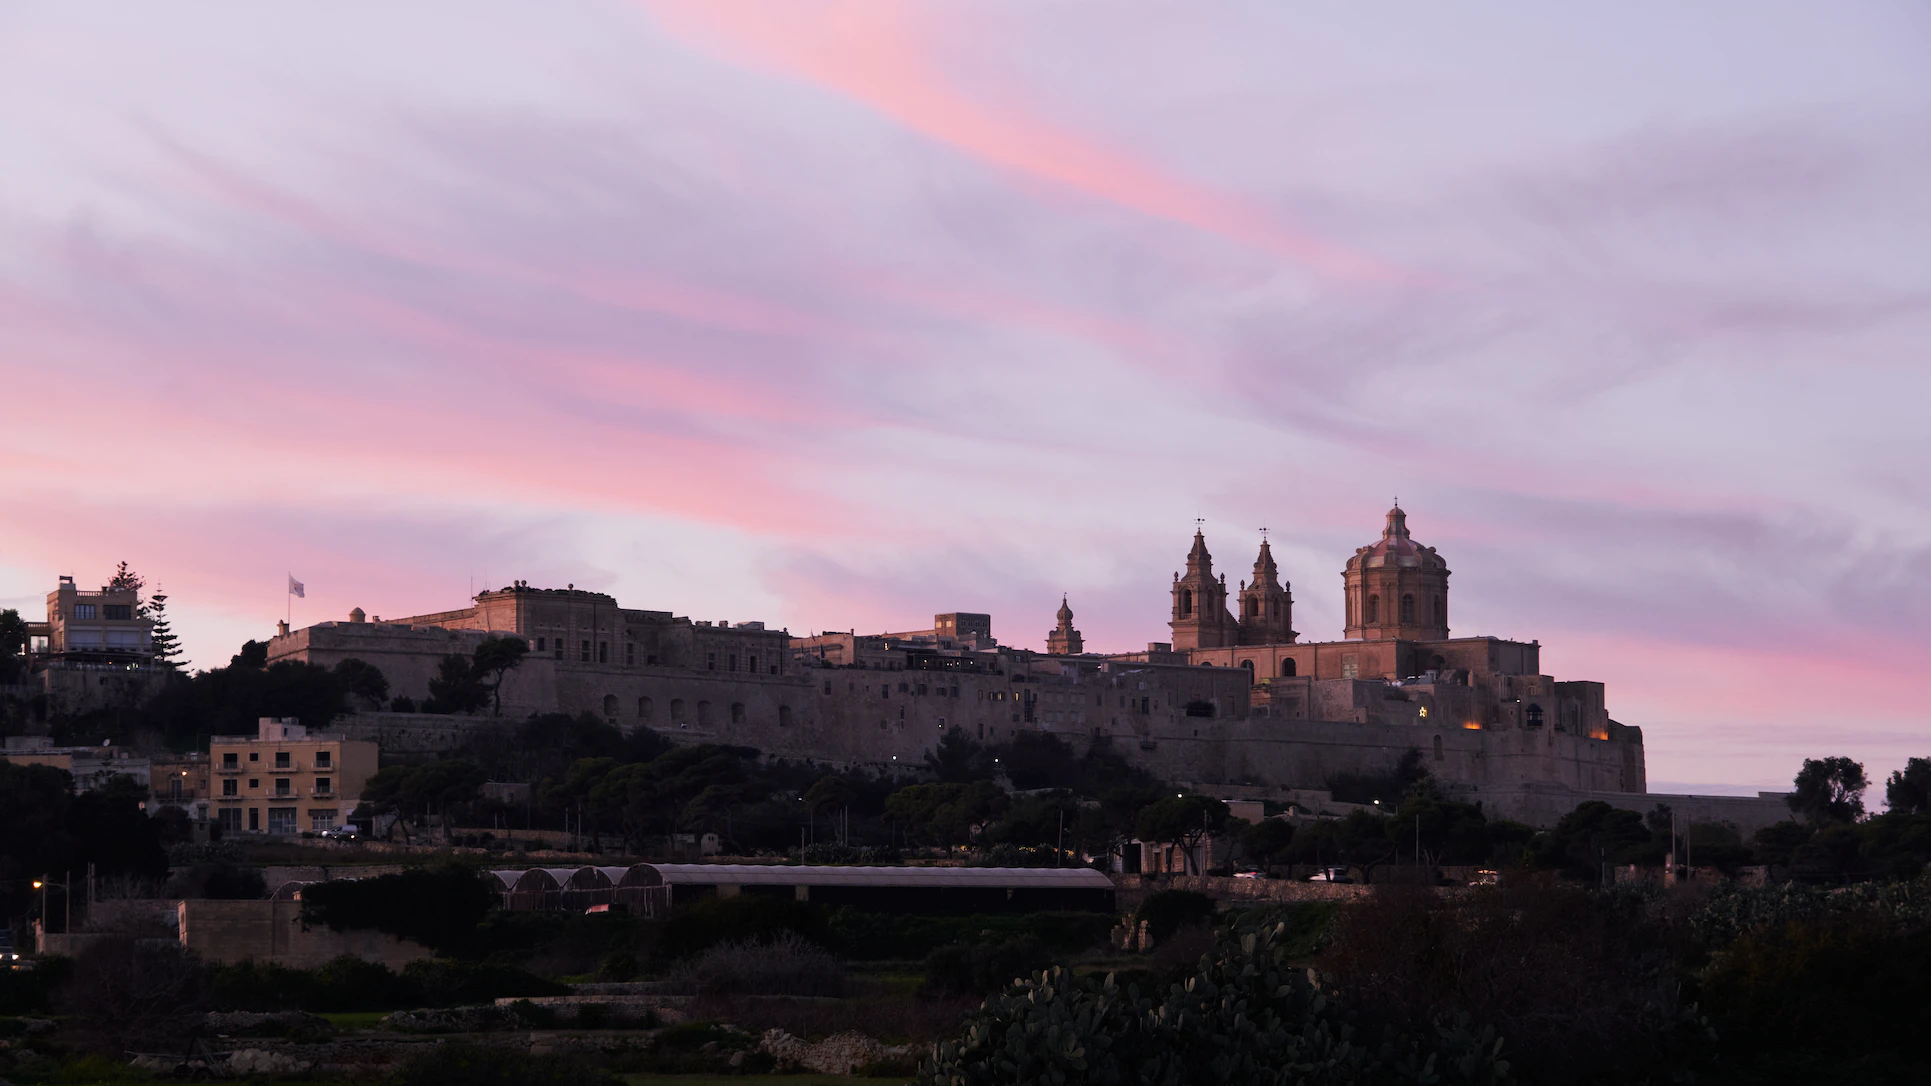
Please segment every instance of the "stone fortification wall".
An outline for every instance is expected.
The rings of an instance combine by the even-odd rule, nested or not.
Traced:
[[[303,926],[299,901],[239,901],[185,900],[179,903],[179,931],[182,944],[208,961],[227,964],[248,960],[297,968],[315,968],[345,954],[398,969],[411,962],[433,956],[426,947],[377,931],[336,932],[322,925]]]
[[[1508,818],[1537,826],[1551,826],[1582,803],[1599,800],[1619,809],[1648,813],[1660,804],[1669,806],[1680,820],[1732,824],[1747,842],[1758,829],[1793,819],[1782,793],[1760,793],[1756,796],[1709,796],[1657,793],[1633,793],[1610,790],[1571,789],[1547,783],[1531,782],[1467,786],[1454,789],[1455,797],[1466,802],[1479,802],[1491,816]]]

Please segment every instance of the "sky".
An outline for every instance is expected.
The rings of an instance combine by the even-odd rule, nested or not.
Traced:
[[[1644,729],[1652,790],[1784,787],[1804,757],[1851,754],[1879,778],[1931,747],[1922,676],[1931,643],[1931,9],[1919,3],[1316,4],[1123,0],[634,0],[173,4],[0,0],[0,604],[38,618],[58,573],[99,585],[123,559],[164,589],[193,664],[213,668],[276,623],[444,611],[509,580],[605,590],[629,606],[810,631],[918,628],[935,611],[989,611],[1002,642],[1040,648],[1064,592],[1091,649],[1122,652],[1168,638],[1169,587],[1198,519],[1230,585],[1245,577],[1268,527],[1304,641],[1340,637],[1341,566],[1398,495],[1415,536],[1449,559],[1455,633],[1540,640],[1545,672],[1606,682],[1612,716]]]

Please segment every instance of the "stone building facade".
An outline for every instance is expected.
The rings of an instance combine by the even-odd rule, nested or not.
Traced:
[[[388,622],[351,619],[284,633],[269,642],[269,660],[300,659],[328,666],[353,656],[380,667],[396,692],[420,701],[444,654],[471,652],[485,636],[519,635],[532,651],[502,685],[503,715],[593,712],[622,727],[648,726],[680,742],[725,742],[755,747],[770,756],[876,769],[918,767],[950,728],[989,744],[1026,730],[1058,734],[1079,748],[1098,741],[1170,781],[1222,792],[1320,788],[1335,774],[1388,771],[1410,750],[1419,751],[1437,780],[1471,795],[1494,795],[1499,814],[1518,804],[1541,812],[1550,793],[1641,795],[1646,789],[1642,732],[1610,719],[1603,684],[1542,675],[1539,643],[1448,635],[1446,560],[1413,539],[1401,508],[1390,509],[1380,539],[1356,551],[1343,570],[1346,623],[1341,641],[1307,642],[1292,627],[1292,592],[1264,540],[1250,576],[1230,592],[1199,531],[1171,587],[1170,639],[1132,653],[1088,654],[1064,599],[1045,654],[998,644],[988,614],[939,614],[928,629],[861,635],[852,630],[798,638],[755,622],[710,622],[622,606],[602,593],[512,586],[479,594],[469,608]],[[383,714],[369,727],[406,732],[424,718]],[[437,742],[461,733],[460,718],[439,718]]]

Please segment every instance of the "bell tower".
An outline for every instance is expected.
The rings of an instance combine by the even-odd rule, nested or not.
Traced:
[[[1277,567],[1263,528],[1263,538],[1258,556],[1254,565],[1252,582],[1242,584],[1239,595],[1238,640],[1239,645],[1259,645],[1293,643],[1297,636],[1291,625],[1291,588],[1279,580]]]
[[[1217,580],[1212,570],[1212,560],[1204,541],[1204,537],[1198,526],[1188,558],[1185,577],[1175,572],[1172,590],[1172,646],[1175,651],[1225,647],[1237,643],[1238,627],[1227,610],[1227,589],[1223,576]]]
[[[1079,631],[1071,625],[1074,615],[1064,595],[1061,608],[1057,612],[1057,628],[1048,634],[1047,651],[1049,655],[1079,655],[1083,653],[1083,640]]]

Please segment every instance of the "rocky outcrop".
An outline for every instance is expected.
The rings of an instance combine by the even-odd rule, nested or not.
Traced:
[[[905,1061],[912,1055],[909,1046],[889,1046],[857,1032],[838,1033],[814,1044],[792,1035],[781,1029],[771,1029],[762,1035],[758,1049],[772,1057],[778,1071],[806,1071],[823,1074],[847,1075],[869,1065],[887,1061]]]

